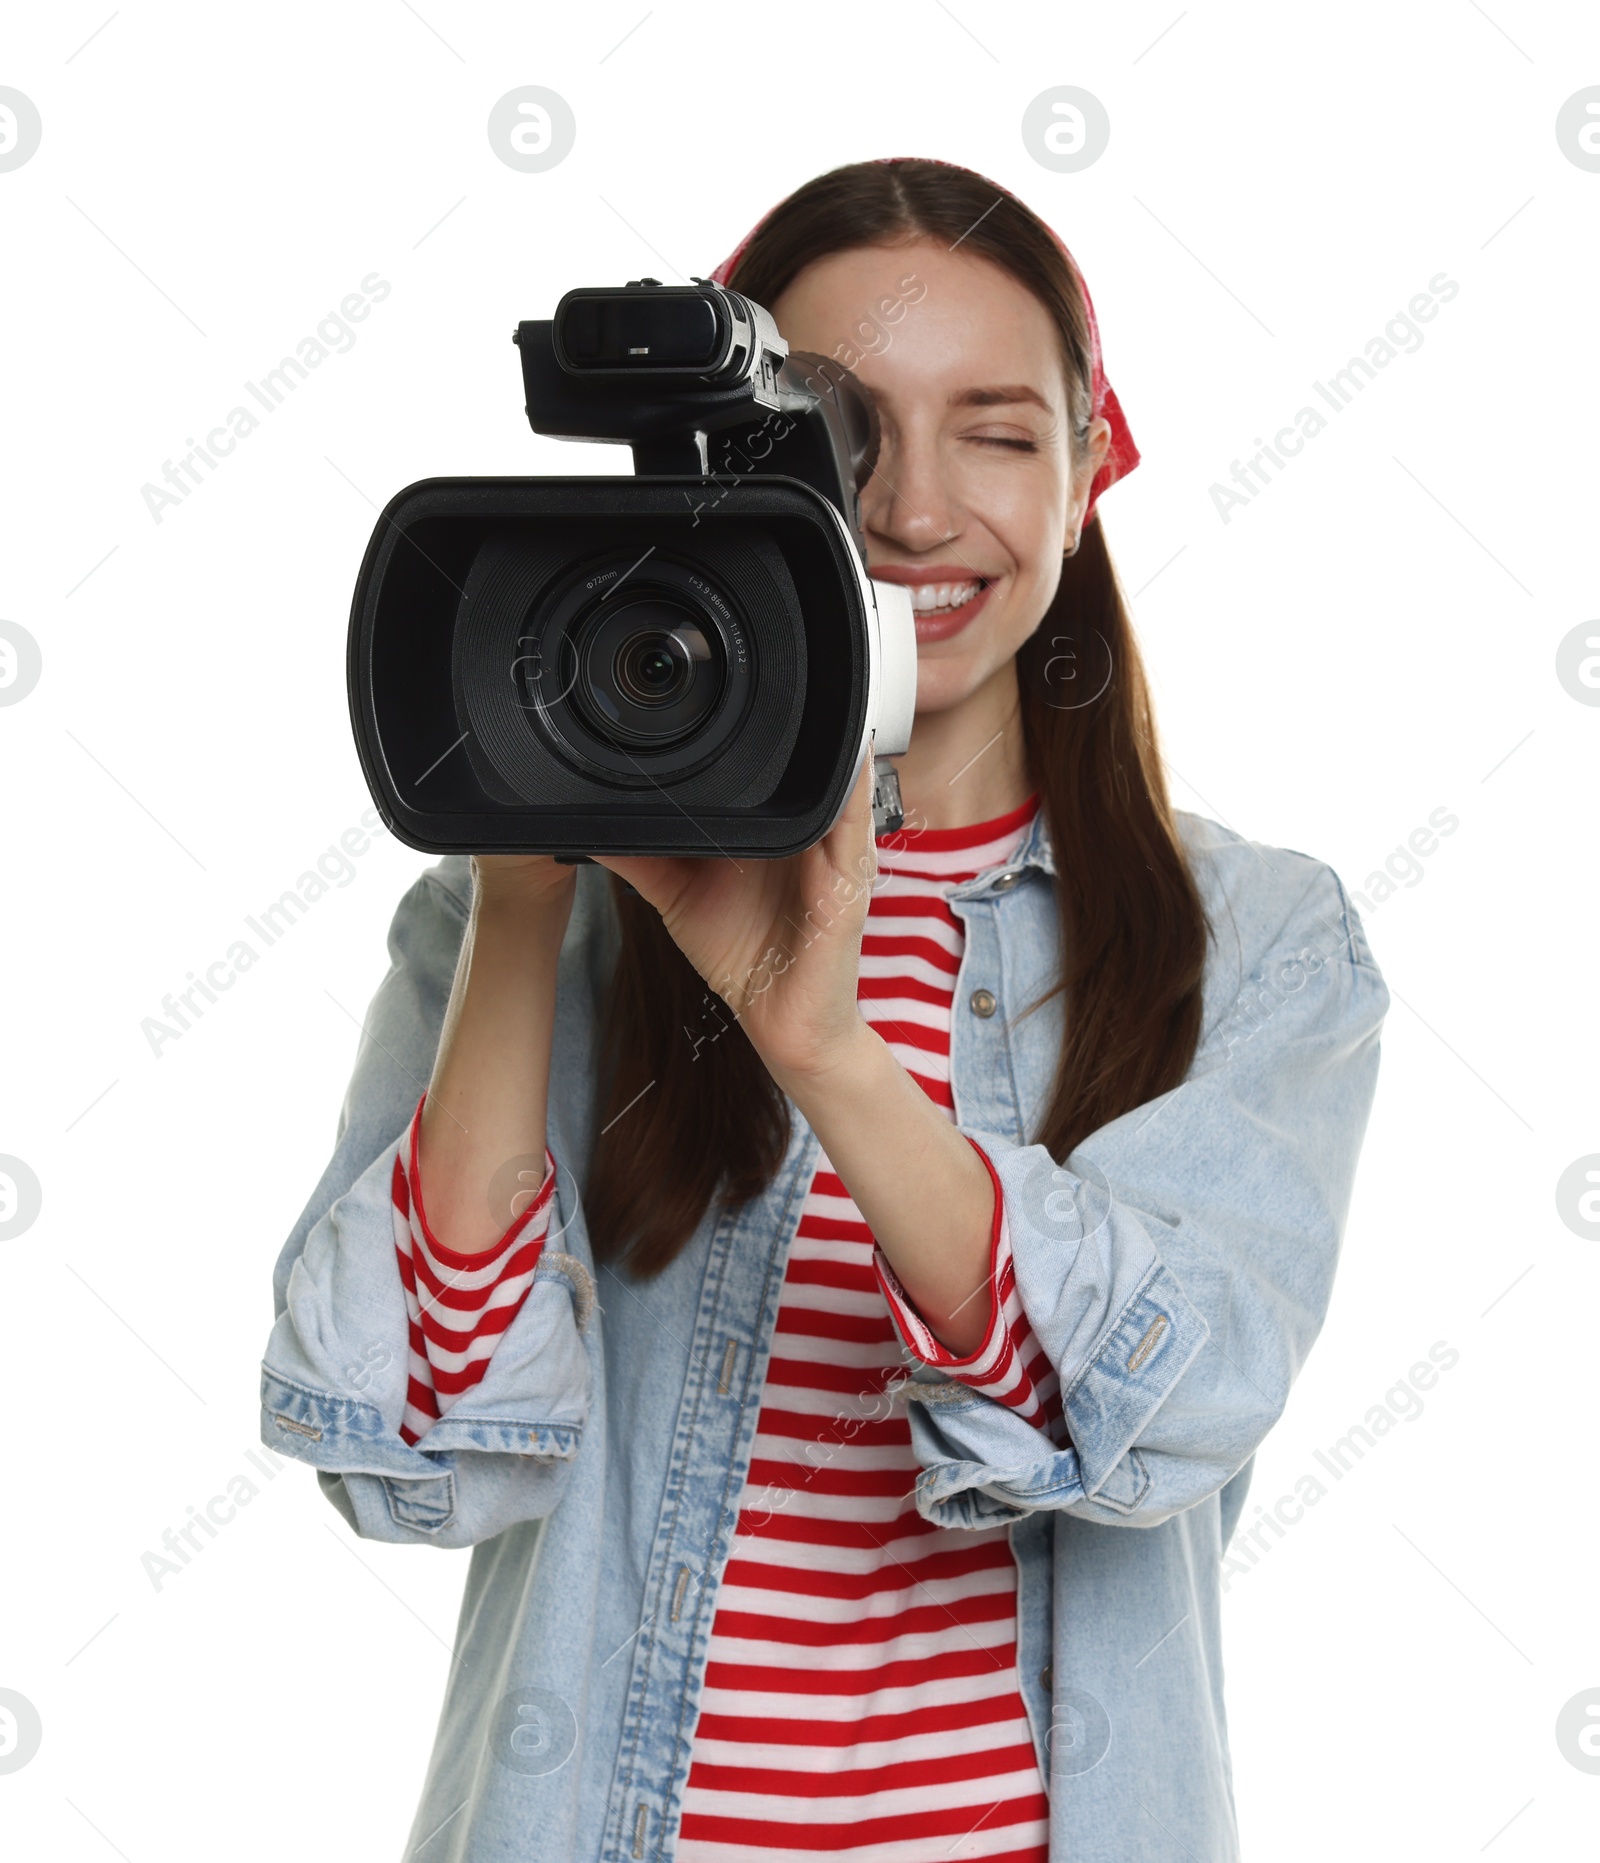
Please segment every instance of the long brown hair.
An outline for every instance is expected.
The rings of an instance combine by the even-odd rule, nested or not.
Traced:
[[[1061,956],[1057,981],[1026,1013],[1063,994],[1064,1038],[1035,1142],[1060,1162],[1092,1131],[1182,1082],[1197,1047],[1208,921],[1175,828],[1157,743],[1146,675],[1096,509],[1041,624],[1016,654],[1025,760],[1054,853]],[[678,1255],[715,1197],[730,1210],[769,1186],[790,1143],[790,1106],[737,1023],[675,945],[654,908],[610,876],[622,937],[605,1012],[598,1138],[584,1204],[597,1260],[623,1258],[638,1277],[657,1275]],[[943,163],[911,159],[846,165],[809,182],[775,208],[751,239],[729,284],[769,307],[807,264],[840,250],[934,239],[956,244],[1006,270],[1045,304],[1060,332],[1076,453],[1088,445],[1091,356],[1086,310],[1076,276],[1047,227],[1019,201],[978,174]],[[1106,682],[1093,700],[1063,705],[1053,664],[1094,670],[1084,684]]]

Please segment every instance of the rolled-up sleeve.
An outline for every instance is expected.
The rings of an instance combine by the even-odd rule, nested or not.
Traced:
[[[939,1340],[910,1299],[880,1245],[874,1243],[873,1262],[889,1313],[908,1358],[935,1367],[964,1386],[1006,1405],[1053,1447],[1064,1446],[1066,1435],[1056,1372],[1032,1331],[1018,1293],[1003,1187],[987,1152],[969,1135],[965,1135],[990,1175],[994,1196],[988,1276],[984,1291],[988,1324],[979,1345],[967,1356],[956,1355]]]
[[[518,1190],[516,1202],[526,1202],[493,1246],[466,1255],[436,1237],[427,1219],[421,1162],[421,1130],[427,1095],[423,1094],[397,1152],[392,1185],[396,1262],[408,1310],[410,1339],[407,1404],[399,1432],[413,1446],[482,1381],[491,1356],[530,1291],[543,1249],[553,1203],[556,1163],[548,1149],[537,1168],[530,1157],[518,1181],[538,1180],[537,1191]]]
[[[473,1545],[518,1522],[547,1516],[561,1497],[587,1420],[594,1381],[594,1278],[586,1260],[562,1250],[558,1239],[578,1217],[577,1191],[568,1173],[557,1168],[548,1192],[548,1232],[530,1285],[476,1380],[414,1446],[402,1434],[410,1391],[411,1321],[396,1252],[396,1180],[418,1091],[430,1075],[467,914],[434,870],[424,874],[401,901],[389,932],[391,967],[368,1010],[330,1164],[278,1259],[274,1280],[275,1319],[261,1364],[261,1433],[264,1443],[315,1468],[324,1494],[361,1537],[453,1547]]]
[[[1029,1327],[1057,1375],[1068,1444],[1044,1453],[1040,1434],[1010,1406],[973,1390],[930,1357],[916,1356],[904,1392],[921,1473],[915,1490],[919,1512],[937,1525],[985,1526],[1047,1508],[1118,1524],[1155,1525],[1220,1489],[1248,1460],[1278,1417],[1326,1313],[1375,1085],[1388,992],[1336,874],[1301,855],[1313,877],[1287,918],[1259,946],[1238,994],[1210,1007],[1194,1063],[1181,1085],[1092,1133],[1059,1165],[1044,1148],[985,1131],[968,1134],[991,1159],[999,1181],[1018,1297]]]

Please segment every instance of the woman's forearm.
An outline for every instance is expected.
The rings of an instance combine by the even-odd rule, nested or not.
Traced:
[[[420,1127],[421,1168],[428,1226],[444,1245],[465,1253],[483,1252],[497,1242],[529,1196],[512,1203],[518,1189],[536,1193],[543,1175],[558,958],[572,906],[572,890],[534,898],[486,889],[479,883],[461,951]],[[498,1181],[512,1160],[526,1161],[521,1180]]]
[[[960,1358],[982,1344],[991,1314],[988,1288],[995,1191],[987,1169],[954,1123],[935,1105],[865,1020],[838,1060],[824,1071],[797,1076],[773,1074],[807,1120],[914,1306],[941,1342]]]

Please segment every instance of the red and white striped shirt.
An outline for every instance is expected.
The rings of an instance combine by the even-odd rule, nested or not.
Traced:
[[[919,1472],[904,1406],[887,1389],[907,1373],[903,1348],[1017,1411],[1042,1432],[1044,1450],[1065,1443],[1057,1377],[1022,1313],[997,1178],[986,1335],[975,1352],[959,1358],[937,1340],[910,1302],[830,1161],[820,1153],[788,1260],[752,1454],[729,1558],[719,1582],[674,1863],[732,1863],[847,1855],[857,1863],[1046,1863],[1047,1803],[1016,1673],[1016,1569],[1006,1526],[972,1530],[932,1527],[910,1497]],[[1038,799],[986,823],[954,830],[904,830],[878,839],[878,874],[862,943],[859,996],[863,1015],[936,1104],[955,1118],[949,1079],[950,1022],[963,934],[944,889],[1004,861],[1025,835]],[[406,1426],[421,1429],[475,1380],[530,1282],[548,1214],[554,1159],[534,1202],[489,1255],[463,1258],[431,1239],[421,1218],[416,1141],[420,1104],[408,1148],[410,1173],[395,1165],[396,1241],[413,1316],[413,1384]],[[417,1284],[449,1321],[418,1310]]]

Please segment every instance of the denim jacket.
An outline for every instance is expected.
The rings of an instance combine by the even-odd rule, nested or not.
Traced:
[[[1219,1568],[1246,1496],[1254,1452],[1277,1418],[1325,1315],[1376,1078],[1388,993],[1339,876],[1307,854],[1251,842],[1191,812],[1176,818],[1210,921],[1200,1047],[1182,1084],[1092,1133],[1060,1164],[1028,1138],[1045,1105],[1062,1036],[1061,998],[1017,1019],[1056,979],[1059,947],[1052,850],[1042,810],[1014,857],[949,891],[965,932],[950,1045],[956,1119],[995,1163],[1025,1315],[1057,1372],[1071,1446],[1056,1451],[1027,1420],[906,1351],[903,1400],[921,1473],[913,1494],[924,1519],[953,1527],[1006,1525],[1017,1564],[1018,1676],[1049,1801],[1050,1856],[1077,1863],[1225,1863],[1239,1856],[1222,1686]],[[409,1863],[635,1863],[672,1857],[719,1577],[735,1527],[787,1260],[819,1145],[796,1109],[787,1156],[768,1190],[731,1212],[712,1207],[672,1266],[650,1282],[593,1259],[581,1201],[593,1143],[599,1022],[618,935],[604,869],[582,866],[559,966],[548,1135],[557,1166],[554,1213],[532,1287],[477,1384],[412,1448],[400,1438],[409,1338],[390,1209],[394,1158],[434,1059],[472,895],[466,856],[430,866],[402,898],[388,935],[391,966],[367,1016],[332,1158],[278,1259],[262,1382],[262,1440],[314,1467],[322,1491],[360,1537],[472,1551],[447,1693],[406,1856]],[[996,997],[1000,1013],[968,1010],[978,988]]]

